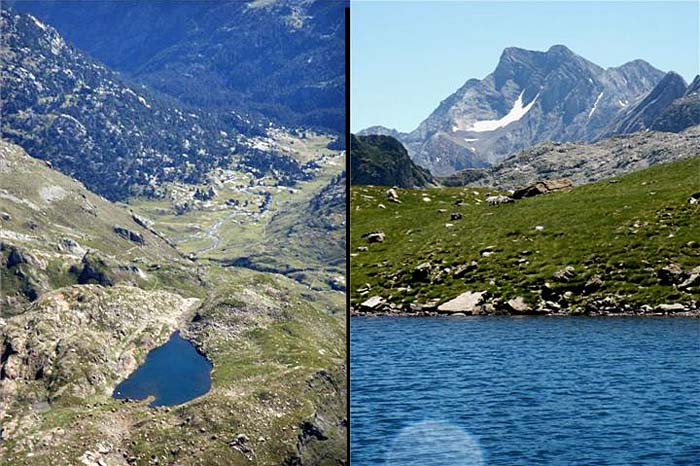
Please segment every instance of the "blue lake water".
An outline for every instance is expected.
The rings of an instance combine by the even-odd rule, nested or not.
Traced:
[[[180,404],[198,397],[208,392],[211,387],[211,375],[212,365],[206,358],[199,353],[191,343],[180,336],[179,332],[175,332],[166,344],[152,350],[148,355],[144,363],[125,380],[116,387],[113,393],[114,398],[144,399],[151,395],[155,396],[155,400],[151,402],[149,406],[170,406]]]
[[[351,457],[353,466],[388,465],[444,466],[457,465],[700,465],[700,319],[648,318],[387,318],[351,318]]]

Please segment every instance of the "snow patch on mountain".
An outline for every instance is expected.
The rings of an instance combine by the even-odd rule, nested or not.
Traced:
[[[596,111],[597,107],[598,104],[603,95],[603,92],[601,92],[596,99],[593,106],[588,115],[589,120],[595,111]]]
[[[497,120],[486,120],[474,122],[468,131],[479,132],[486,132],[495,130],[506,126],[509,124],[519,120],[527,114],[534,104],[539,96],[539,92],[531,102],[524,106],[523,105],[523,99],[524,91],[522,91],[514,103],[513,107],[507,115]]]

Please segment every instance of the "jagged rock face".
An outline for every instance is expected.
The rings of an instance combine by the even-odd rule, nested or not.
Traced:
[[[670,105],[677,99],[683,96],[686,91],[686,84],[681,76],[673,72],[669,72],[664,77],[640,102],[622,113],[611,125],[606,131],[606,135],[622,134],[627,134],[647,129],[651,127],[654,122],[665,110]]]
[[[351,184],[398,186],[405,188],[422,187],[433,183],[433,179],[429,172],[415,165],[411,160],[406,150],[400,142],[391,136],[373,135],[369,136],[351,136]]]
[[[559,143],[545,142],[514,155],[492,168],[466,170],[440,180],[445,185],[465,185],[484,186],[506,190],[520,188],[541,181],[568,178],[578,185],[620,175],[652,166],[685,158],[700,156],[700,126],[693,126],[680,133],[660,132],[648,131],[602,139],[593,143]]]
[[[660,131],[677,132],[681,131],[691,126],[700,124],[700,76],[696,76],[682,97],[676,99],[659,114],[651,125],[651,129]]]
[[[136,0],[98,2],[87,8],[80,2],[22,0],[15,3],[15,8],[31,13],[55,27],[70,41],[107,65],[190,105],[208,109],[242,109],[248,112],[259,112],[286,125],[318,126],[342,133],[345,127],[344,30],[344,10],[349,1],[308,1],[286,0],[264,1],[196,1],[145,2]]]
[[[663,73],[642,60],[636,60],[614,68],[604,69],[572,52],[564,46],[557,45],[544,52],[530,51],[517,48],[505,48],[495,71],[482,80],[471,79],[439,105],[437,109],[412,132],[399,134],[399,138],[406,146],[412,158],[417,164],[429,169],[434,175],[443,176],[464,168],[488,166],[498,162],[510,154],[546,140],[563,141],[583,140],[590,141],[599,137],[621,110],[642,98],[663,78]],[[387,133],[393,130],[376,127],[369,131]]]

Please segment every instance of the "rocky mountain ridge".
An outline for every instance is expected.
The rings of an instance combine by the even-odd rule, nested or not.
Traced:
[[[700,126],[693,126],[679,133],[645,131],[601,139],[592,143],[567,143],[545,142],[511,156],[492,168],[465,170],[438,180],[446,186],[471,185],[506,190],[513,190],[544,180],[570,179],[575,184],[584,184],[615,177],[663,163],[700,156]]]
[[[562,142],[573,141],[592,141],[601,137],[625,109],[635,107],[662,79],[665,74],[642,60],[635,60],[616,67],[605,69],[577,55],[563,45],[556,45],[544,52],[532,51],[511,47],[504,50],[494,71],[482,80],[470,79],[453,94],[441,102],[434,112],[415,129],[409,133],[396,133],[389,129],[374,127],[358,134],[380,133],[396,135],[405,145],[414,161],[439,176],[445,176],[466,168],[479,168],[494,165],[510,154],[547,140]]]
[[[604,136],[623,134],[627,134],[648,129],[653,127],[655,121],[664,110],[676,100],[684,95],[686,91],[686,84],[683,78],[675,72],[669,72],[663,78],[640,102],[626,109],[611,123],[610,128],[604,132]]]

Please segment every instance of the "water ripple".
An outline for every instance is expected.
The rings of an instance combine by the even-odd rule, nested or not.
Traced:
[[[353,318],[351,322],[351,441],[353,465],[511,465],[700,465],[700,319],[492,318],[461,319]]]

